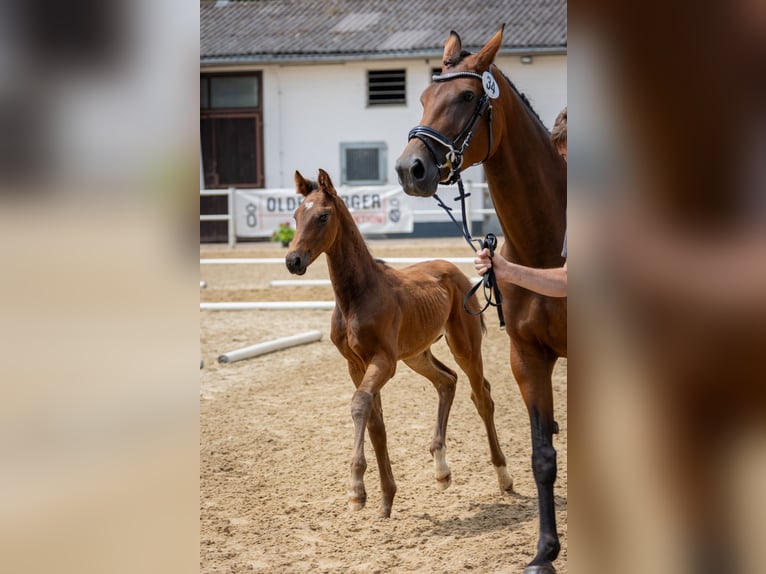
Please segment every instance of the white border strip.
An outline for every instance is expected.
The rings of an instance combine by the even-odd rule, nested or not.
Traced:
[[[221,310],[275,310],[298,309],[332,309],[335,305],[335,301],[272,301],[268,302],[200,302],[200,310],[208,310],[212,311]]]
[[[274,287],[293,286],[331,286],[331,279],[313,279],[295,280],[289,279],[287,280],[274,280],[270,281],[270,286]]]

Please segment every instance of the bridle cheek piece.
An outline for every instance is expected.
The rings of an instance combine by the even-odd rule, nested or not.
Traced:
[[[492,150],[492,106],[488,94],[484,91],[471,118],[465,127],[453,141],[442,133],[428,126],[419,125],[411,129],[408,135],[408,141],[414,138],[419,139],[430,152],[438,169],[449,168],[448,178],[439,182],[445,185],[451,185],[459,181],[464,154],[470,143],[475,128],[482,115],[487,111],[488,127],[488,147],[486,156],[481,163],[487,160]],[[475,78],[482,82],[482,76],[474,72],[464,71],[435,75],[431,78],[436,82],[442,82],[464,77]],[[444,163],[439,162],[437,153],[431,141],[434,141],[447,149],[445,156]]]

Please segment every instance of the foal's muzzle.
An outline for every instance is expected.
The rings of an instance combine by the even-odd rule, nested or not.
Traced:
[[[291,274],[298,275],[304,275],[310,262],[310,255],[307,253],[301,253],[297,251],[289,252],[285,259],[286,267]]]

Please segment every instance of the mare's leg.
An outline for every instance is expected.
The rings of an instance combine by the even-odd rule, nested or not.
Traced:
[[[442,489],[448,488],[451,483],[451,472],[446,460],[446,430],[449,414],[455,393],[457,377],[456,373],[433,356],[429,349],[422,354],[410,359],[405,360],[406,364],[416,372],[427,378],[433,384],[437,391],[438,397],[437,419],[430,451],[434,459],[434,467],[437,486]]]
[[[361,382],[357,383],[358,373],[352,373],[357,389],[352,398],[351,405],[351,414],[354,425],[354,441],[350,466],[351,473],[349,485],[348,500],[349,507],[354,510],[362,509],[367,501],[363,478],[367,465],[364,453],[364,429],[370,425],[370,437],[380,462],[381,458],[380,449],[385,449],[385,432],[379,398],[378,409],[374,409],[375,399],[383,385],[395,374],[396,361],[392,358],[377,356],[371,361],[361,377]],[[384,463],[381,467],[382,488],[388,488],[383,492],[384,500],[380,514],[385,517],[389,516],[395,488],[386,451],[384,458]],[[390,475],[390,484],[384,486],[384,472]]]
[[[539,521],[539,535],[536,555],[525,570],[525,574],[547,574],[556,572],[551,563],[558,555],[560,548],[555,516],[554,485],[557,473],[556,451],[553,446],[552,436],[557,432],[557,426],[554,420],[551,376],[556,357],[537,346],[530,348],[523,347],[511,339],[511,366],[528,410],[531,426],[533,473],[538,493]]]
[[[513,480],[507,470],[506,459],[500,447],[494,420],[494,402],[491,396],[491,387],[489,381],[484,377],[483,362],[481,351],[481,341],[483,336],[479,317],[469,315],[462,311],[450,318],[447,335],[447,342],[457,363],[469,378],[472,391],[471,398],[485,426],[491,455],[491,460],[496,472],[498,483],[502,492],[507,493],[513,492]]]

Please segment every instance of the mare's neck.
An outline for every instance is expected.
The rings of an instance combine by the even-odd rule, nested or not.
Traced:
[[[527,266],[548,267],[560,265],[566,221],[566,168],[550,141],[548,132],[506,81],[501,84],[507,88],[502,97],[503,114],[497,119],[505,122],[505,129],[497,150],[484,165],[491,196],[503,233],[506,245],[505,252],[513,261]]]
[[[371,278],[375,275],[377,265],[354,221],[350,214],[346,210],[338,212],[342,220],[335,241],[326,253],[330,277],[337,301],[342,309],[347,309],[349,304],[354,300],[364,295]]]

